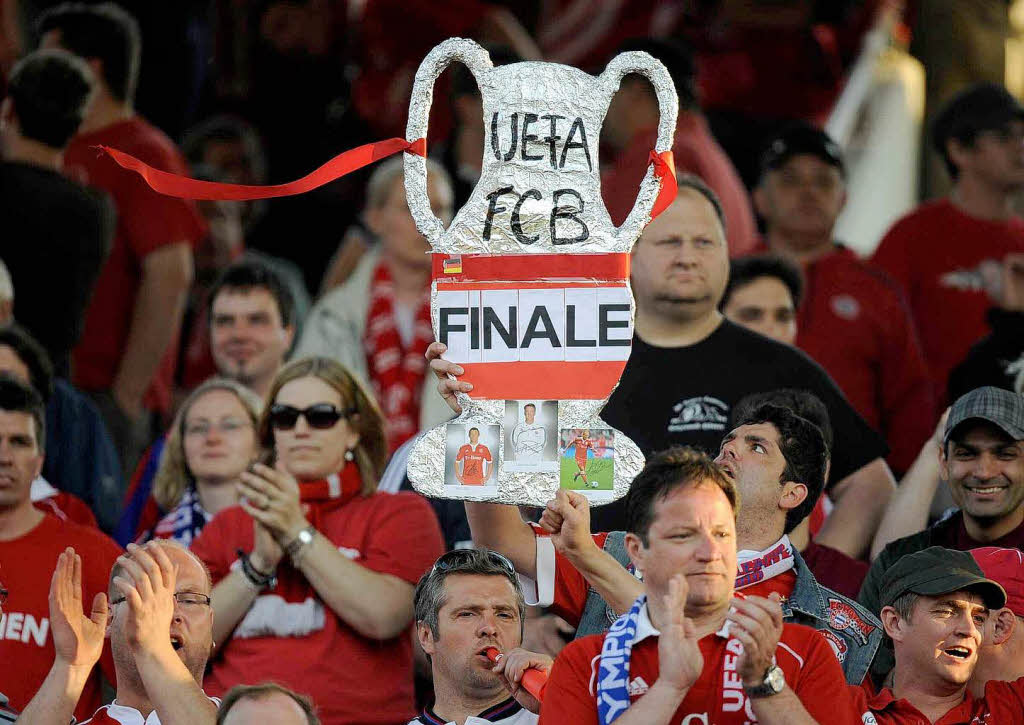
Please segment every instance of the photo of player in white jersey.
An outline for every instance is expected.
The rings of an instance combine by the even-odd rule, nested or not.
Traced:
[[[507,400],[504,420],[505,442],[505,459],[502,470],[513,472],[556,472],[558,467],[557,456],[557,401],[527,400]]]

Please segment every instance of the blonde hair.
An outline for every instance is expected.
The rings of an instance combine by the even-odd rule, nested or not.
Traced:
[[[339,393],[343,408],[354,408],[356,412],[348,418],[348,425],[359,434],[359,441],[353,451],[362,481],[362,495],[369,496],[375,492],[387,461],[388,451],[383,416],[372,394],[360,380],[339,363],[327,357],[313,356],[292,361],[279,370],[272,383],[258,428],[259,440],[267,456],[273,456],[275,447],[274,433],[269,420],[269,412],[281,388],[289,382],[306,377],[314,377],[323,381]]]
[[[189,395],[180,408],[168,435],[158,470],[153,483],[152,496],[163,511],[168,511],[176,507],[187,489],[195,486],[195,479],[188,467],[184,449],[184,430],[185,420],[192,405],[202,396],[214,390],[224,390],[232,393],[238,398],[256,430],[264,406],[256,393],[234,380],[226,378],[212,378],[199,386]]]

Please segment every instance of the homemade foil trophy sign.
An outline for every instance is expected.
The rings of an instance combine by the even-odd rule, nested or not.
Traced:
[[[671,154],[678,104],[673,82],[663,65],[645,52],[620,53],[597,78],[565,65],[529,61],[494,68],[486,51],[471,40],[451,39],[435,47],[421,63],[415,78],[406,133],[408,143],[425,138],[434,80],[454,60],[466,64],[481,90],[486,137],[481,177],[469,199],[446,230],[432,211],[428,199],[424,157],[405,153],[405,184],[412,217],[433,248],[432,319],[435,336],[448,347],[444,358],[462,365],[473,394],[457,394],[463,414],[421,436],[409,456],[408,472],[416,490],[427,496],[543,506],[559,487],[579,490],[597,505],[623,496],[645,460],[635,443],[598,417],[621,375],[630,353],[634,307],[629,285],[629,252],[645,225],[672,201],[676,189]],[[620,227],[613,226],[599,193],[598,146],[602,121],[623,75],[643,73],[655,87],[661,111],[656,146],[632,212]]]

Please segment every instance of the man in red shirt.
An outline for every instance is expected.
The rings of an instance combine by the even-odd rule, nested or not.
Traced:
[[[862,688],[851,688],[857,713],[862,714],[863,722],[884,725],[928,723],[951,725],[1018,723],[1024,721],[1024,679],[1007,682],[992,680],[986,685],[983,697],[977,698],[968,691],[968,683],[977,663],[983,639],[982,632],[992,610],[1003,608],[1007,595],[996,582],[986,579],[971,554],[937,547],[931,547],[903,557],[886,572],[883,585],[884,594],[882,617],[887,635],[891,638],[896,660],[892,686],[872,695]]]
[[[934,403],[928,372],[909,310],[897,284],[861,261],[852,251],[833,240],[833,230],[846,198],[843,160],[839,148],[825,132],[805,123],[796,123],[770,142],[762,160],[762,174],[754,195],[755,205],[766,226],[764,242],[768,249],[789,258],[801,266],[806,280],[805,297],[798,312],[796,345],[821,364],[834,379],[854,407],[874,429],[884,435],[891,451],[888,460],[893,471],[906,471],[933,429]]]
[[[954,181],[949,197],[926,203],[896,222],[883,239],[871,260],[903,285],[919,331],[935,395],[942,402],[950,372],[966,356],[971,345],[986,334],[985,311],[1002,297],[998,282],[1006,255],[1024,252],[1024,221],[1013,213],[1013,200],[1024,187],[1024,108],[1000,85],[978,84],[956,95],[934,121],[932,139]]]
[[[65,547],[72,546],[87,556],[80,573],[86,596],[91,598],[107,589],[107,576],[120,551],[116,544],[96,529],[82,526],[45,514],[33,506],[30,493],[32,482],[40,472],[44,455],[45,433],[42,401],[34,390],[10,377],[0,376],[0,559],[5,584],[11,591],[0,624],[0,660],[10,673],[11,663],[16,663],[17,677],[3,677],[3,688],[14,708],[24,708],[44,680],[55,656],[54,642],[55,624],[50,620],[47,601],[51,566]],[[76,713],[79,718],[89,715],[100,703],[100,672],[91,663],[83,670],[81,699]],[[114,682],[112,662],[103,662],[108,681]]]
[[[697,69],[690,49],[676,42],[649,39],[627,42],[619,51],[645,51],[664,63],[675,83],[679,102],[679,110],[672,153],[677,170],[699,176],[719,197],[728,223],[726,230],[730,255],[737,256],[750,252],[756,243],[757,229],[748,193],[732,163],[714,138],[701,111],[696,84]],[[658,100],[650,83],[641,75],[627,75],[613,97],[604,121],[602,137],[614,150],[613,163],[602,176],[602,196],[613,222],[621,225],[633,207],[640,184],[650,163],[650,152],[654,147],[659,119]]]
[[[488,447],[479,443],[480,430],[473,426],[468,433],[470,443],[462,445],[456,456],[456,477],[462,485],[482,485],[492,477],[493,469],[492,456]],[[491,465],[486,465],[486,475],[484,471],[486,462]]]
[[[110,193],[118,216],[113,249],[101,272],[86,316],[81,342],[72,353],[73,379],[77,386],[96,395],[122,458],[128,477],[152,434],[152,414],[169,414],[178,336],[186,297],[193,275],[192,247],[203,237],[202,222],[192,203],[156,194],[137,174],[125,172],[110,159],[94,152],[93,145],[113,146],[167,172],[186,174],[186,163],[174,145],[162,132],[134,114],[133,103],[140,61],[140,38],[136,20],[112,3],[90,6],[69,3],[50,10],[39,22],[43,47],[60,47],[82,57],[97,70],[96,95],[78,133],[65,151],[65,166],[70,177]]]
[[[986,577],[1002,586],[1007,596],[1005,607],[992,610],[983,631],[983,642],[979,652],[978,661],[967,687],[975,697],[983,697],[986,685],[990,680],[1013,681],[1024,676],[1024,581],[1024,553],[1017,549],[993,547],[982,547],[969,551]]]
[[[826,641],[811,628],[783,623],[780,596],[734,596],[736,557],[736,510],[739,502],[736,487],[706,455],[678,447],[653,456],[630,490],[626,547],[635,566],[644,572],[644,593],[606,635],[592,635],[569,644],[554,664],[542,704],[540,723],[655,725],[706,723],[774,723],[853,722],[853,713],[841,670]]]

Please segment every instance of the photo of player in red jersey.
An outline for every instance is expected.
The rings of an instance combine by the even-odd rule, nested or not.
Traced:
[[[604,490],[609,491],[613,489],[613,461],[614,455],[613,432],[607,429],[595,430],[581,428],[579,429],[561,429],[559,440],[560,470],[560,484],[562,488],[586,491]]]
[[[472,497],[489,496],[497,493],[501,435],[500,426],[491,424],[447,424],[446,429],[445,452],[445,489],[447,494],[457,498],[468,495]]]
[[[479,442],[480,430],[476,427],[471,427],[468,433],[469,443],[462,445],[456,456],[456,477],[461,484],[478,486],[483,485],[491,478],[494,468],[491,452],[487,446]]]

